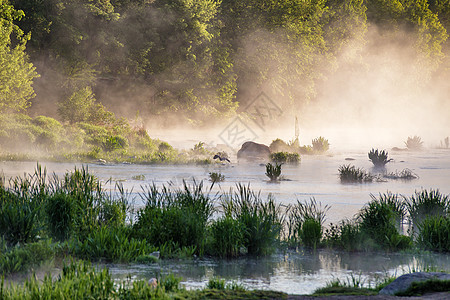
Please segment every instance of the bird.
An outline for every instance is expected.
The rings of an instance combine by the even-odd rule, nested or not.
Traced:
[[[224,161],[224,160],[228,162],[230,162],[230,160],[229,160],[227,156],[226,158],[226,154],[224,155],[220,153],[216,154],[213,158],[213,159],[217,159],[217,157],[220,161]]]

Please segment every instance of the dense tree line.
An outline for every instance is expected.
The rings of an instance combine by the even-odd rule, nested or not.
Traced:
[[[415,54],[415,62],[423,72],[449,71],[450,46],[447,39],[450,28],[450,0],[178,0],[0,0],[1,31],[0,36],[0,111],[26,111],[30,107],[39,113],[43,110],[67,122],[86,121],[87,115],[80,115],[83,110],[89,113],[95,105],[103,105],[114,110],[114,105],[119,105],[124,116],[133,116],[138,110],[142,115],[153,116],[176,112],[194,123],[201,123],[208,119],[226,117],[238,111],[261,89],[272,91],[280,106],[290,109],[300,107],[315,99],[317,83],[340,65],[337,59],[342,50],[352,47],[356,54],[361,46],[368,41],[367,32],[376,27],[382,39],[388,41],[402,35]],[[83,109],[71,116],[73,104],[78,98]]]

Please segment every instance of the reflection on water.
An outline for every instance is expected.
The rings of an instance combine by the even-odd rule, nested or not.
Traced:
[[[187,289],[204,288],[210,278],[219,277],[229,282],[235,281],[251,289],[267,289],[285,292],[291,294],[309,294],[318,288],[324,286],[330,281],[338,279],[345,282],[354,279],[362,281],[365,286],[373,286],[384,277],[392,275],[398,275],[415,270],[425,270],[430,267],[450,271],[450,259],[449,255],[433,254],[425,254],[345,253],[328,250],[322,250],[315,252],[290,252],[286,254],[279,254],[261,258],[244,258],[231,260],[205,259],[166,261],[149,265],[108,265],[113,276],[118,279],[123,279],[130,274],[133,279],[147,279],[171,273],[183,277],[182,283]]]
[[[421,189],[438,189],[445,194],[450,194],[450,150],[434,150],[428,152],[412,153],[406,152],[390,153],[390,157],[395,160],[387,165],[386,172],[394,172],[408,168],[418,175],[419,179],[409,181],[393,180],[362,184],[341,184],[338,177],[338,169],[340,165],[350,163],[356,166],[371,171],[372,165],[365,153],[344,153],[331,156],[302,156],[302,162],[297,166],[283,165],[282,174],[290,181],[283,181],[279,184],[268,184],[265,174],[265,167],[255,164],[242,164],[199,166],[141,165],[106,165],[88,164],[89,170],[105,183],[109,180],[121,182],[126,190],[132,191],[132,195],[136,196],[135,203],[137,207],[145,205],[137,195],[143,185],[154,183],[158,186],[171,182],[176,186],[181,186],[184,180],[189,182],[209,179],[208,172],[221,172],[225,177],[225,181],[213,187],[212,194],[234,188],[236,183],[250,183],[253,190],[260,191],[263,198],[271,192],[277,201],[284,204],[295,203],[297,199],[306,200],[313,197],[323,205],[327,204],[332,207],[327,214],[327,222],[335,223],[345,218],[351,218],[366,203],[370,200],[370,195],[390,191],[408,196]],[[110,265],[112,273],[118,278],[125,277],[129,272],[133,278],[149,279],[159,274],[176,273],[184,278],[183,284],[188,288],[204,287],[209,279],[214,276],[222,277],[229,281],[236,281],[250,288],[269,289],[296,294],[312,293],[316,288],[325,286],[327,282],[335,279],[346,280],[352,274],[365,281],[366,285],[378,278],[387,274],[396,275],[416,269],[423,269],[430,265],[450,271],[450,260],[448,255],[429,254],[425,255],[345,253],[326,251],[320,251],[316,253],[291,253],[256,259],[218,260],[203,259],[199,260],[164,262],[152,265]],[[36,166],[34,162],[0,162],[0,169],[7,178],[33,172]],[[63,174],[74,169],[74,163],[43,163],[49,173]],[[107,183],[104,188],[114,190],[114,184]],[[138,175],[144,175],[145,180],[134,180]],[[355,160],[347,161],[348,156]]]

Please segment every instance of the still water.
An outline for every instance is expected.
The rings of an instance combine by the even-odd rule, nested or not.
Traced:
[[[386,172],[395,172],[408,168],[420,177],[410,181],[396,180],[358,184],[341,184],[338,175],[338,167],[344,164],[351,164],[374,173],[366,153],[336,153],[326,156],[302,156],[302,162],[297,166],[283,165],[282,174],[286,180],[276,183],[269,183],[265,174],[265,166],[257,163],[250,164],[236,163],[232,160],[232,164],[202,166],[186,165],[170,165],[88,164],[89,170],[105,183],[105,187],[114,193],[114,182],[120,182],[134,197],[134,204],[137,208],[145,205],[138,194],[146,184],[182,186],[184,180],[189,183],[203,180],[208,187],[209,172],[219,172],[225,176],[225,181],[212,187],[211,196],[235,188],[236,183],[249,184],[254,191],[259,191],[264,198],[270,193],[274,195],[277,202],[286,204],[309,200],[312,196],[323,205],[330,206],[325,223],[335,223],[345,218],[352,218],[364,204],[371,200],[370,194],[376,195],[389,191],[409,197],[416,191],[433,188],[450,195],[450,150],[431,150],[422,152],[390,152],[390,157],[394,160],[387,165]],[[318,251],[314,253],[302,252],[293,252],[278,254],[265,258],[251,259],[223,260],[197,259],[185,261],[166,261],[151,265],[110,265],[110,271],[118,278],[129,276],[140,279],[155,277],[159,274],[175,273],[183,278],[183,284],[188,288],[197,288],[204,287],[209,279],[214,276],[237,282],[249,288],[269,289],[296,294],[307,294],[324,285],[329,281],[338,278],[345,281],[352,278],[363,281],[367,285],[385,274],[399,274],[415,269],[431,266],[450,271],[450,259],[448,255],[429,254],[425,255],[385,254],[351,254],[328,251]],[[6,178],[33,172],[36,162],[0,162],[0,168]],[[82,165],[70,163],[42,163],[49,173],[62,174]]]

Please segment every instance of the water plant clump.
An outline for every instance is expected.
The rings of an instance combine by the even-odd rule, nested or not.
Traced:
[[[321,203],[317,203],[315,199],[311,198],[310,200],[303,203],[298,200],[295,205],[289,205],[286,210],[287,218],[287,234],[286,238],[287,242],[290,247],[296,247],[301,244],[308,248],[317,248],[321,242],[326,212],[331,208],[327,205],[322,207]]]
[[[312,148],[314,152],[320,154],[325,152],[329,150],[329,145],[330,145],[328,140],[321,136],[319,136],[319,137],[312,140]]]
[[[411,197],[405,199],[405,203],[407,210],[409,214],[410,222],[411,227],[412,225],[413,232],[415,232],[417,227],[428,217],[435,216],[447,216],[449,212],[450,206],[450,199],[449,195],[444,195],[438,190],[430,189],[429,191],[425,189],[420,191],[416,191]]]
[[[338,168],[340,180],[343,182],[372,182],[374,178],[374,176],[369,173],[367,173],[364,169],[358,168],[352,165],[342,165]]]
[[[411,170],[407,168],[401,171],[397,171],[383,174],[383,178],[391,179],[396,180],[409,180],[418,179],[419,177],[418,175]]]
[[[283,164],[275,163],[275,165],[268,163],[266,165],[266,176],[270,178],[270,181],[274,182],[278,181],[279,178],[281,174],[281,165]]]
[[[433,251],[444,252],[450,252],[450,220],[448,216],[429,216],[422,221],[418,226],[418,232],[417,240],[418,246],[424,249]]]
[[[423,148],[423,142],[419,136],[414,136],[412,137],[408,137],[406,141],[404,142],[408,150],[412,150],[416,151],[424,149]]]
[[[270,153],[270,158],[273,163],[284,164],[282,163],[294,164],[298,164],[300,161],[300,155],[297,153],[280,152]]]
[[[380,168],[386,167],[385,166],[386,164],[392,160],[393,159],[388,159],[388,152],[384,150],[380,151],[377,148],[376,150],[372,149],[368,154],[369,159],[371,160],[375,167]]]

